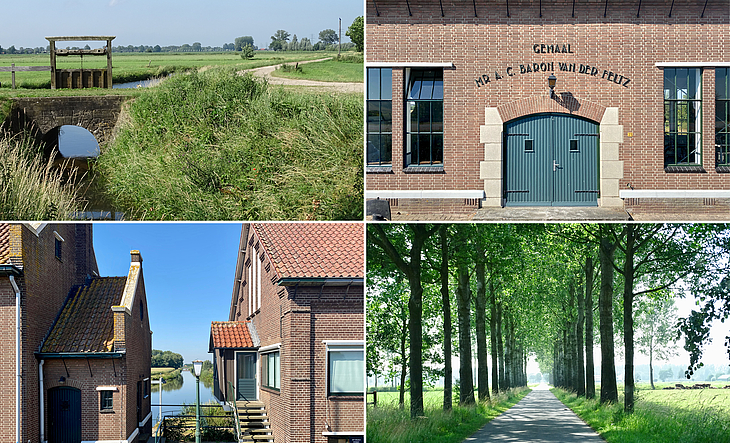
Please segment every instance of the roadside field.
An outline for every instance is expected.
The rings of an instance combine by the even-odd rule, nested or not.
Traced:
[[[326,61],[303,64],[297,68],[293,65],[287,65],[288,69],[284,67],[278,69],[273,72],[272,76],[279,77],[306,80],[333,82],[353,82],[362,83],[364,76],[362,57],[358,60],[354,60],[346,56],[339,60],[335,58]]]

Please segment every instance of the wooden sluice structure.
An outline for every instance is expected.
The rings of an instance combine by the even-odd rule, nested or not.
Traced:
[[[46,37],[50,44],[51,80],[51,89],[57,89],[64,88],[75,89],[95,87],[112,89],[112,41],[116,36],[67,36],[65,37]],[[107,59],[107,67],[103,69],[57,69],[56,58],[70,55],[83,55],[100,56],[106,55]],[[89,49],[56,49],[55,44],[58,41],[107,41],[105,48]]]

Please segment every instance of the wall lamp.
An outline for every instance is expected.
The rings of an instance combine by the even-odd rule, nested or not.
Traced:
[[[554,89],[556,85],[557,77],[553,74],[555,73],[551,73],[551,74],[548,78],[548,85],[550,89],[550,98],[554,98],[555,94]]]

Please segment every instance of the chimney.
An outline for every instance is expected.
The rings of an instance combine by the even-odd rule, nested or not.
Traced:
[[[140,263],[141,265],[142,261],[143,261],[139,250],[132,250],[131,253],[131,262],[134,263]]]

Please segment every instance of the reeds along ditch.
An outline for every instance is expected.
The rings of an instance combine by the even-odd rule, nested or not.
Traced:
[[[83,201],[76,195],[77,170],[64,167],[54,167],[54,157],[45,158],[41,150],[31,144],[29,139],[12,138],[6,135],[0,135],[0,220],[68,220],[74,212],[83,210]]]
[[[263,81],[227,68],[214,68],[209,70],[174,76],[136,99],[130,108],[127,122],[94,167],[105,180],[106,188],[115,205],[126,213],[128,218],[209,220],[226,219],[317,220],[362,219],[362,172],[363,120],[362,95],[303,91],[269,86]]]

